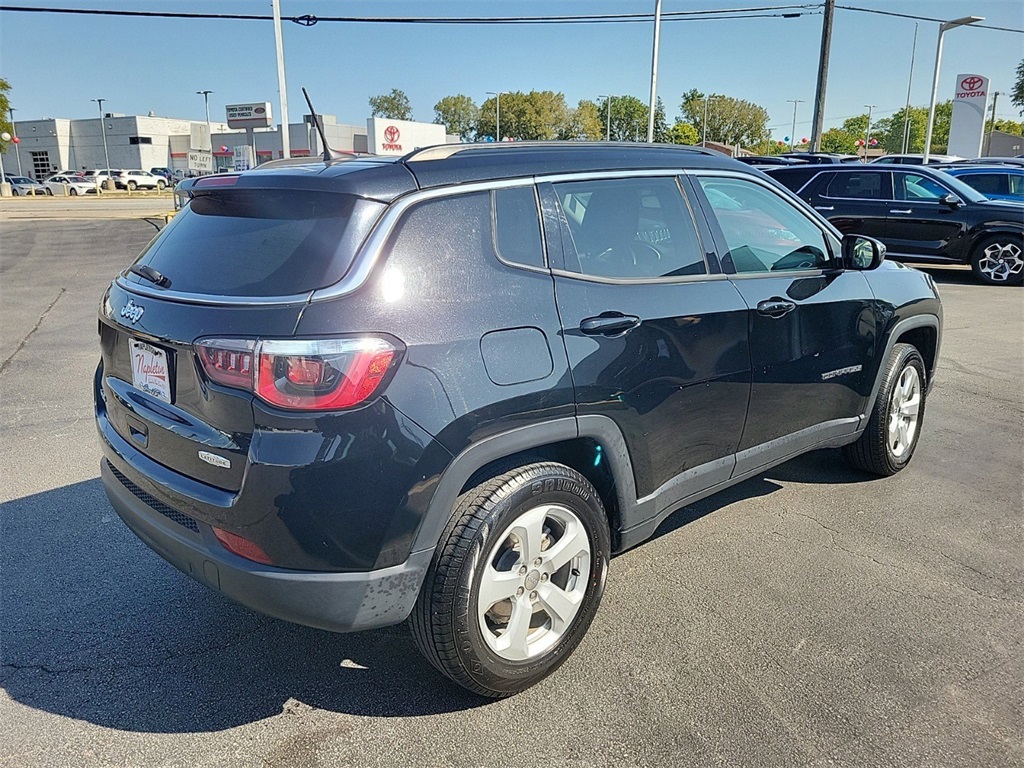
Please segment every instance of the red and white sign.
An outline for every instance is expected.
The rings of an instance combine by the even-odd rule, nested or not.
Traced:
[[[388,155],[404,155],[417,149],[447,143],[444,126],[436,124],[394,120],[382,118],[369,118],[367,122],[368,149],[375,154]]]
[[[971,158],[980,156],[985,119],[984,118],[988,103],[989,79],[979,74],[958,74],[955,81],[953,105],[947,154]]]

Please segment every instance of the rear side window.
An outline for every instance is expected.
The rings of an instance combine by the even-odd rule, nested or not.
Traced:
[[[826,196],[837,198],[868,199],[882,199],[882,185],[883,173],[839,173],[834,176],[827,187]]]
[[[1008,185],[1009,175],[994,174],[966,174],[960,177],[961,180],[966,182],[975,189],[984,194],[1009,194],[1009,189]]]
[[[693,219],[675,178],[651,178],[584,181],[554,184],[575,249],[575,256],[566,253],[566,269],[586,275],[619,279],[642,279],[702,275],[707,273],[703,252]]]
[[[152,267],[169,279],[171,291],[211,295],[260,297],[294,295],[330,285],[341,279],[352,263],[359,246],[384,206],[380,203],[332,193],[279,190],[232,190],[196,196],[172,221],[139,258],[138,262]],[[125,279],[145,284],[140,277],[130,273]]]

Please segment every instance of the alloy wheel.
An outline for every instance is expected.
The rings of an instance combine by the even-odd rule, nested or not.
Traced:
[[[907,365],[903,370],[897,383],[892,392],[890,403],[888,425],[888,446],[895,458],[902,458],[912,447],[917,433],[921,403],[921,379],[915,366]]]
[[[1007,282],[1021,274],[1024,269],[1024,255],[1020,246],[1012,242],[997,242],[992,243],[985,248],[978,262],[978,269],[990,282]]]
[[[477,596],[479,626],[487,646],[499,657],[511,661],[523,661],[538,657],[551,649],[574,623],[586,593],[591,565],[591,546],[584,526],[574,512],[562,505],[544,505],[533,508],[517,518],[501,535],[485,561]]]

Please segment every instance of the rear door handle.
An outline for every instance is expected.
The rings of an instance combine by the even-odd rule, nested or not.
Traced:
[[[891,214],[910,214],[913,212],[912,209],[900,210],[896,209],[888,211]]]
[[[758,313],[765,316],[775,318],[780,318],[792,311],[797,307],[796,303],[777,297],[772,298],[758,303],[757,308]]]
[[[580,324],[580,329],[584,334],[613,336],[623,334],[627,332],[640,324],[640,317],[627,315],[620,313],[606,312],[599,316],[583,319]]]
[[[814,206],[814,209],[820,211],[832,211],[834,210],[834,206]]]

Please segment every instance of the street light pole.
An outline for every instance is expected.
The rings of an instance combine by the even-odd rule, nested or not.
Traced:
[[[656,103],[657,75],[659,52],[662,0],[656,0],[655,5],[654,34],[652,60],[651,87],[650,95],[649,112],[647,136],[647,142],[652,144],[654,135],[654,127]]]
[[[23,176],[22,163],[20,156],[20,144],[15,141],[15,145],[19,176]],[[15,108],[9,107],[9,111],[12,130],[13,138],[17,140],[17,133],[14,118],[14,114]],[[993,107],[993,116],[995,113]]]
[[[903,136],[902,151],[905,155],[909,150],[909,135],[910,115],[909,111],[910,107],[911,91],[916,53],[916,44],[917,40],[919,23],[916,22],[912,48],[912,52],[905,110],[904,129]]]
[[[213,152],[212,135],[212,129],[210,119],[208,96],[214,92],[211,90],[196,91],[196,95],[203,95],[204,99],[207,129],[208,133],[208,138],[210,142],[211,164],[212,165]]]
[[[868,144],[870,136],[871,121],[873,108],[878,105],[869,104],[864,106],[868,108],[868,116],[864,142],[864,162],[867,163],[868,148]]]
[[[790,140],[790,152],[794,151],[795,137],[795,130],[797,119],[797,114],[798,104],[804,102],[804,100],[797,99],[787,100],[787,102],[794,104],[793,119]]]
[[[931,97],[929,108],[923,157],[923,163],[927,164],[930,158],[931,144],[938,87],[943,43],[943,37],[946,31],[960,26],[964,26],[983,21],[985,17],[969,16],[942,23],[939,29]]]
[[[487,95],[496,95],[496,120],[495,141],[496,143],[501,141],[500,126],[500,97],[504,92],[487,92]]]
[[[607,131],[606,140],[610,142],[611,109],[611,100],[612,96],[610,95],[599,94],[597,98],[606,98],[606,103]]]
[[[275,38],[281,112],[281,130],[282,158],[290,158],[290,146],[287,93],[283,47],[283,40],[281,26],[280,0],[272,0],[272,7],[275,31]]]
[[[991,145],[992,135],[995,129],[995,123],[996,119],[998,98],[1002,94],[996,90],[993,94],[993,99],[991,115],[991,120],[987,134],[987,138],[986,145],[983,156],[988,156],[991,151]],[[19,173],[20,171],[20,164],[19,166]]]
[[[103,124],[104,117],[102,104],[107,99],[91,99],[91,101],[98,103],[100,118],[99,125],[103,144],[106,167],[109,171],[110,164],[106,138],[105,137],[105,128]]]

